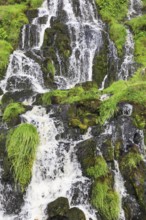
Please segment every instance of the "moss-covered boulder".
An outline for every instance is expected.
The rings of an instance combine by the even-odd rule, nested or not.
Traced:
[[[48,76],[48,79],[46,78],[48,81],[51,80],[53,83],[54,74],[57,73],[57,75],[63,74],[65,77],[68,71],[69,59],[70,54],[71,56],[71,42],[69,33],[67,25],[66,25],[62,22],[58,20],[52,20],[51,23],[51,28],[46,29],[45,32],[44,41],[42,47],[42,49],[43,55],[45,59],[42,65],[43,71],[46,73],[44,74],[49,74],[50,78]],[[61,70],[62,72],[60,74],[60,64],[61,66]],[[59,61],[57,56],[61,57],[60,58],[60,61]]]
[[[20,103],[10,103],[5,109],[3,114],[3,118],[2,118],[4,122],[6,122],[8,125],[13,126],[21,122],[19,115],[25,112],[26,110],[24,106],[25,105],[23,105]]]
[[[67,198],[61,197],[59,198],[54,201],[50,203],[49,204],[47,208],[47,211],[49,215],[49,217],[58,216],[56,215],[62,216],[66,215],[69,209],[69,203]]]
[[[146,165],[141,154],[140,154],[139,150],[137,146],[133,146],[130,150],[121,157],[120,162],[120,169],[125,180],[125,185],[129,193],[130,194],[136,196],[134,197],[138,199],[138,202],[142,210],[144,210],[144,213],[146,213],[146,192],[145,188],[146,182]]]
[[[78,160],[81,164],[83,175],[87,175],[88,176],[87,168],[88,169],[90,167],[94,166],[95,162],[96,150],[96,143],[94,139],[89,139],[87,140],[82,142],[76,145],[76,152]]]
[[[59,197],[59,198],[52,202],[48,204],[47,210],[48,216],[49,216],[47,220],[84,220],[86,219],[84,214],[80,209],[76,208],[71,208],[70,210],[69,205],[68,199],[63,197]]]

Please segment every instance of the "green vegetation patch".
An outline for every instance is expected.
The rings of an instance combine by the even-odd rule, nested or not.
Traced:
[[[4,40],[0,40],[0,80],[3,76],[5,71],[9,60],[9,56],[13,49],[11,44],[8,42]]]
[[[109,169],[105,160],[102,156],[97,156],[95,160],[95,165],[87,169],[87,171],[88,175],[92,177],[94,179],[94,183],[92,187],[92,194],[91,198],[93,206],[99,210],[101,216],[103,216],[105,220],[118,220],[119,215],[120,211],[120,198],[118,193],[113,189],[112,182],[112,177],[110,173]]]
[[[7,140],[7,144],[8,158],[9,158],[11,162],[11,166],[13,170],[15,182],[19,183],[23,192],[24,188],[25,189],[29,182],[31,178],[32,172],[32,168],[36,155],[37,145],[38,147],[39,141],[39,137],[37,131],[37,130],[34,126],[30,124],[25,123],[20,125],[8,136]]]
[[[81,86],[79,85],[69,90],[54,90],[50,92],[48,92],[42,95],[42,102],[44,105],[57,104],[71,104],[80,101],[88,100],[92,99],[98,99],[99,97],[99,91],[97,86],[96,83],[92,82],[87,82],[86,85]],[[90,83],[91,85],[90,87],[89,85]],[[87,87],[89,86],[89,88]]]
[[[132,30],[134,34],[135,50],[135,52],[134,53],[136,62],[144,66],[145,68],[146,66],[146,21],[145,23],[146,19],[146,15],[144,15],[134,18],[131,20],[125,23],[128,25],[129,25]]]
[[[6,108],[4,111],[3,115],[3,119],[5,122],[9,122],[15,118],[19,117],[17,116],[25,112],[25,110],[24,106],[20,103],[10,103]]]
[[[95,185],[92,192],[92,198],[93,204],[99,211],[102,216],[107,220],[117,220],[119,219],[120,209],[120,199],[118,193],[115,191],[110,189],[109,185],[108,187],[108,182],[104,181],[105,182],[99,181],[98,180],[95,184]]]
[[[126,40],[126,29],[122,23],[121,23],[126,17],[128,10],[128,0],[96,0],[96,3],[99,9],[99,13],[101,14],[102,18],[104,21],[109,23],[110,31],[110,36],[113,41],[114,41],[118,51],[119,56],[122,56],[123,52],[123,48]]]
[[[95,161],[95,165],[92,167],[88,168],[87,172],[89,176],[93,176],[94,178],[98,178],[98,177],[107,175],[108,171],[108,167],[106,162],[104,158],[100,156],[96,157]]]
[[[128,81],[124,81],[122,80],[115,82],[108,88],[104,90],[104,93],[107,93],[109,96],[109,98],[101,103],[100,108],[100,119],[101,124],[103,123],[115,114],[118,110],[118,103],[123,102],[128,102],[137,105],[145,106],[146,104],[146,97],[145,93],[146,89],[146,83],[145,78],[146,80],[146,74],[142,74],[141,70],[139,70],[135,76]]]
[[[133,169],[137,168],[137,167],[143,159],[141,154],[137,152],[130,152],[126,154],[122,159],[121,164],[121,168],[123,169],[127,169],[131,171]]]

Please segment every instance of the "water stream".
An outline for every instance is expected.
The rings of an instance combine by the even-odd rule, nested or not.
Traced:
[[[80,135],[78,140],[74,141],[70,138],[61,138],[57,139],[56,136],[61,134],[64,130],[63,123],[55,117],[55,113],[51,111],[47,114],[45,108],[38,106],[33,106],[32,110],[22,115],[22,122],[26,122],[34,124],[37,128],[40,136],[40,144],[38,148],[36,159],[33,169],[32,179],[27,189],[24,199],[24,203],[19,214],[14,216],[6,214],[2,203],[5,202],[3,191],[4,186],[0,178],[0,220],[46,220],[46,208],[48,203],[62,196],[68,198],[71,207],[76,206],[83,210],[86,216],[86,220],[97,220],[94,209],[90,205],[88,200],[91,181],[82,175],[81,167],[76,158],[75,149],[76,144],[91,137],[89,130],[86,135]],[[69,61],[69,65],[68,72],[66,77],[62,75],[61,60],[58,52],[57,57],[60,67],[60,73],[56,74],[55,79],[60,89],[72,88],[75,84],[92,80],[92,70],[93,60],[96,52],[100,51],[103,44],[102,33],[104,26],[100,20],[95,9],[95,4],[94,0],[79,0],[79,5],[77,15],[72,0],[62,0],[62,8],[66,14],[66,22],[70,35],[72,52]],[[11,56],[5,79],[0,82],[0,85],[4,93],[8,91],[11,92],[27,90],[31,90],[36,93],[43,93],[49,89],[44,84],[43,73],[39,64],[28,56],[26,52],[29,51],[33,52],[40,51],[43,41],[46,28],[51,28],[51,19],[58,16],[59,6],[59,0],[45,0],[43,4],[38,10],[38,16],[32,20],[31,24],[25,25],[22,29],[21,46]],[[132,73],[134,44],[131,32],[127,29],[127,36],[125,56],[118,78],[129,77],[129,68]],[[119,183],[123,184],[120,191],[121,201],[124,194],[124,184],[118,166],[117,161],[115,161],[115,187],[118,191]],[[140,11],[136,11],[134,1],[131,0],[128,14],[129,18],[140,13]],[[117,61],[117,55],[113,44],[110,40],[110,45],[112,49],[110,56],[114,56]],[[109,126],[102,135],[104,136],[112,134],[112,125]],[[78,195],[75,201],[73,199],[77,187],[78,189]],[[104,89],[107,74],[102,83],[101,89]],[[125,219],[121,206],[121,220]],[[3,169],[0,166],[0,177]],[[141,2],[137,0],[137,4]],[[35,31],[35,37],[33,34]]]

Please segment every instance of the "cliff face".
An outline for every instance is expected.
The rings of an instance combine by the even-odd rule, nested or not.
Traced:
[[[45,0],[40,9],[35,9],[41,5],[42,1],[9,1],[0,1],[0,70],[1,84],[0,151],[0,219],[41,220],[85,220],[146,220],[146,195],[145,191],[146,179],[145,148],[146,118],[146,98],[145,94],[146,84],[146,44],[145,1],[111,0],[78,0],[74,1],[68,0]]]

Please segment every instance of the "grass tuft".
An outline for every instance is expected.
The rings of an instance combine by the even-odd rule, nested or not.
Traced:
[[[3,119],[5,122],[9,122],[15,118],[19,116],[17,115],[24,113],[25,111],[25,109],[21,103],[10,103],[6,108],[3,115]]]
[[[19,184],[20,184],[22,192],[23,191],[24,191],[29,182],[31,178],[32,173],[32,169],[36,154],[37,147],[39,143],[39,137],[37,131],[37,130],[34,126],[30,124],[25,123],[20,125],[8,136],[7,140],[7,144],[8,158],[9,158],[11,162],[11,166],[13,170],[15,182]]]

